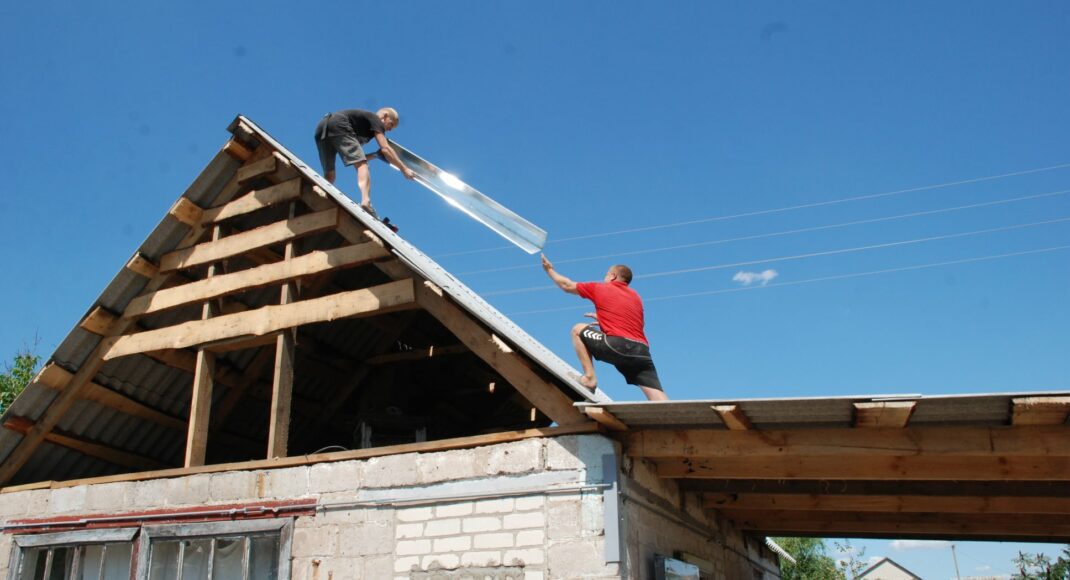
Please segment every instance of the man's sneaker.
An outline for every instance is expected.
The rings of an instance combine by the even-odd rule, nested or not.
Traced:
[[[362,208],[373,217],[377,219],[379,219],[376,211],[373,206],[370,204],[366,206],[365,205],[361,205]]]

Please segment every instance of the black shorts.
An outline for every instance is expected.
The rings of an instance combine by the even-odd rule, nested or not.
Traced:
[[[362,145],[355,135],[348,133],[343,133],[331,135],[327,135],[330,122],[330,114],[321,119],[316,129],[315,140],[320,159],[323,172],[327,173],[335,170],[335,155],[341,156],[345,166],[350,166],[362,161],[366,161],[366,156],[363,150]]]
[[[580,332],[580,338],[593,358],[613,365],[624,377],[629,384],[663,390],[654,365],[648,346],[640,342],[616,336],[609,336],[602,332],[596,324],[590,324]]]

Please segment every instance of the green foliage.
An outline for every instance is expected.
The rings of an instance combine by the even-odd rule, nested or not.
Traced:
[[[3,413],[35,376],[40,357],[34,353],[32,349],[27,348],[15,355],[12,363],[5,365],[5,369],[0,374],[0,413]]]
[[[1018,570],[1018,574],[1012,577],[1016,580],[1070,580],[1070,545],[1066,545],[1057,559],[1053,562],[1050,557],[1042,553],[1034,554],[1019,552],[1018,557],[1013,560],[1015,566]]]
[[[864,571],[868,568],[868,564],[864,558],[865,554],[865,547],[856,551],[848,539],[842,542],[834,542],[835,549],[843,555],[841,560],[838,562],[838,566],[843,576],[849,579],[855,579]]]
[[[796,563],[792,564],[784,559],[780,559],[781,571],[783,580],[845,580],[846,576],[837,566],[835,559],[830,555],[823,539],[816,538],[777,537],[772,539],[796,559]]]

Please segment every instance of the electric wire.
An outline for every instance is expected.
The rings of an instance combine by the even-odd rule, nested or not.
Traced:
[[[695,292],[649,298],[644,298],[644,303],[656,302],[696,297],[791,286],[872,276],[894,273],[981,262],[1021,256],[1048,253],[1070,249],[1070,244],[1043,248],[998,254],[900,267],[819,277],[785,282]],[[575,306],[512,312],[507,316],[518,316],[570,311],[589,310],[590,306]]]
[[[554,260],[555,264],[566,264],[644,254],[695,248],[744,241],[819,231],[823,231],[853,226],[897,220],[978,208],[987,207],[1062,195],[1070,193],[1070,189],[1066,189],[1030,195],[937,209],[920,211],[881,217],[844,222],[758,234],[653,248],[591,256],[558,260]],[[526,264],[462,272],[457,275],[461,276],[539,268],[540,264],[530,263]]]
[[[807,203],[726,215],[703,218],[678,222],[567,237],[548,241],[546,245],[632,233],[636,233],[706,223],[785,212],[892,196],[908,193],[946,188],[1056,170],[1070,167],[1070,162],[1043,167],[941,183],[896,190]],[[510,249],[514,246],[497,246],[497,247],[438,254],[437,258],[452,257]]]
[[[858,252],[893,247],[959,238],[977,235],[1035,227],[1070,221],[1070,217],[1062,217],[1048,220],[963,232],[875,244],[770,258],[743,261],[725,264],[720,264],[637,275],[632,279],[645,279],[754,265],[760,264]],[[506,295],[556,289],[557,285],[542,285],[483,293],[484,296]]]

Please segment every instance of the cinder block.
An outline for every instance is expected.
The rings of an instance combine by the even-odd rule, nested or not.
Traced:
[[[514,498],[500,498],[502,499],[481,500],[475,503],[475,512],[480,514],[493,513],[499,513],[512,512],[514,508]]]
[[[542,530],[525,530],[517,533],[516,538],[515,545],[519,547],[541,545],[545,544],[545,532]]]
[[[422,539],[420,540],[405,540],[397,542],[395,549],[395,554],[399,556],[418,555],[425,555],[431,553],[431,540]]]
[[[368,558],[364,560],[363,573],[364,580],[377,580],[391,577],[391,571],[393,567],[394,560],[394,556],[379,556],[381,557]]]
[[[529,569],[525,569],[524,576],[524,580],[544,580],[544,575],[542,571],[534,571]]]
[[[405,539],[418,538],[423,536],[424,524],[420,523],[413,523],[409,524],[398,524],[395,528],[395,539]]]
[[[181,506],[197,506],[209,503],[210,495],[210,484],[211,476],[207,474],[198,474],[196,475],[165,480],[165,496],[168,505]]]
[[[479,551],[477,552],[467,552],[461,555],[461,566],[499,566],[501,563],[501,552],[497,551]]]
[[[601,494],[593,493],[583,493],[581,501],[581,524],[584,534],[589,535],[599,535],[603,532],[604,526],[604,506]]]
[[[547,528],[549,539],[554,540],[577,538],[581,536],[582,531],[580,502],[577,498],[572,501],[564,502],[551,502],[547,508],[548,524]]]
[[[164,479],[157,479],[135,482],[133,482],[128,495],[130,507],[141,508],[156,508],[169,505],[167,495],[168,480]]]
[[[347,557],[362,557],[392,554],[395,546],[394,539],[395,533],[392,527],[370,524],[353,526],[339,527],[339,555]],[[399,545],[404,541],[399,541]]]
[[[292,554],[294,558],[311,558],[316,557],[329,558],[336,555],[338,544],[338,526],[327,526],[298,528],[294,528],[292,544]]]
[[[326,563],[328,570],[327,574],[318,578],[313,578],[310,580],[323,580],[328,577],[331,580],[369,580],[364,571],[365,562],[359,558],[335,558]]]
[[[454,554],[437,554],[439,555],[425,556],[422,560],[421,569],[426,570],[452,570],[457,568],[460,563],[460,557]]]
[[[87,486],[86,495],[86,510],[97,512],[106,511],[116,511],[122,509],[126,504],[126,498],[129,490],[134,484],[130,482],[118,482],[114,483],[99,484]]]
[[[426,521],[431,519],[433,515],[431,507],[416,507],[412,508],[396,509],[396,516],[398,521],[405,522],[413,522]]]
[[[475,533],[493,531],[499,531],[502,527],[502,523],[500,518],[487,516],[488,517],[472,517],[464,519],[462,523],[462,528],[465,533]]]
[[[545,517],[541,511],[535,512],[517,513],[505,515],[503,519],[503,528],[509,529],[542,528],[545,524]]]
[[[462,449],[419,455],[417,461],[418,478],[421,484],[428,484],[451,480],[466,479],[482,477],[484,472],[475,460],[475,451],[470,449]]]
[[[310,467],[309,474],[309,491],[314,494],[348,491],[360,488],[361,484],[361,473],[363,463],[358,461],[344,461],[340,462],[320,463]]]
[[[275,469],[263,472],[262,498],[286,499],[304,497],[309,494],[309,466],[300,466],[291,468]]]
[[[458,552],[470,550],[472,541],[470,537],[466,536],[460,536],[456,537],[435,539],[433,545],[433,553]]]
[[[436,517],[449,517],[464,516],[472,514],[474,510],[474,506],[473,502],[460,502],[443,505],[439,505],[434,508]]]
[[[445,520],[434,520],[427,523],[423,534],[430,537],[451,535],[460,533],[461,529],[461,519],[447,519]]]
[[[79,511],[84,511],[86,504],[87,486],[76,486],[73,487],[53,489],[51,493],[51,498],[49,503],[50,513],[57,514]]]
[[[545,504],[545,496],[541,495],[536,496],[520,497],[515,499],[515,511],[527,511],[542,508]]]
[[[396,573],[407,572],[420,569],[420,556],[409,556],[411,557],[397,558],[394,562],[394,572]]]
[[[543,564],[545,561],[545,552],[541,549],[506,550],[503,555],[503,563],[507,565],[522,566]]]
[[[416,467],[418,455],[412,453],[408,454],[370,458],[364,465],[363,484],[364,488],[376,488],[410,486],[418,483],[418,476]]]
[[[575,435],[554,438],[546,440],[546,459],[547,469],[554,470],[587,469],[586,481],[591,483],[603,481],[603,455],[616,453],[614,444],[611,440],[600,435]]]
[[[485,549],[510,548],[514,546],[514,538],[512,533],[491,533],[475,535],[473,538],[473,546],[477,549]]]
[[[484,466],[485,475],[514,474],[531,472],[542,469],[542,439],[532,439],[487,447],[475,449],[477,463]]]
[[[617,564],[606,564],[603,559],[603,542],[599,539],[587,539],[577,541],[556,543],[550,546],[547,551],[548,572],[551,578],[575,578],[601,575],[610,576],[620,573]]]
[[[255,472],[245,471],[235,471],[210,474],[209,496],[213,502],[223,502],[247,500],[256,498],[256,484],[257,478]]]

